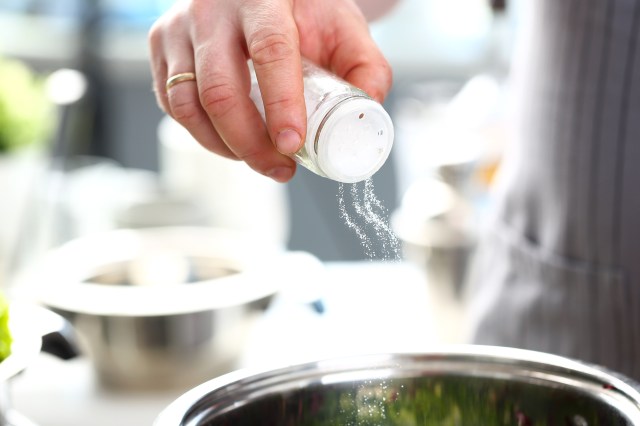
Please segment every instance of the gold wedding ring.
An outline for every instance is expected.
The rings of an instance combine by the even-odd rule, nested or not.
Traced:
[[[173,76],[167,79],[166,83],[166,87],[165,85],[167,91],[172,87],[179,83],[187,81],[195,81],[196,79],[195,73],[191,72],[186,72],[184,73],[180,73]]]

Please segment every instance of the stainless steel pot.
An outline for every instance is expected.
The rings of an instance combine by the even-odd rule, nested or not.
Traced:
[[[135,389],[152,388],[188,388],[211,377],[233,370],[248,335],[247,329],[267,305],[286,280],[287,274],[305,256],[297,253],[286,252],[251,235],[221,229],[193,227],[167,227],[132,230],[120,230],[75,240],[51,252],[30,281],[38,284],[36,292],[44,305],[68,319],[78,333],[84,350],[91,359],[100,383],[110,387]]]
[[[176,400],[157,417],[154,426],[279,425],[568,425],[640,425],[640,394],[636,385],[627,379],[601,369],[560,357],[536,352],[496,347],[472,346],[458,346],[420,354],[389,354],[353,357],[315,362],[255,373],[239,371],[209,381],[191,390]]]

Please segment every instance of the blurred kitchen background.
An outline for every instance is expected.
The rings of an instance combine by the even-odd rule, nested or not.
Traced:
[[[66,128],[55,148],[57,154],[100,157],[115,161],[110,166],[159,173],[172,191],[193,191],[188,185],[205,186],[211,197],[220,198],[215,191],[229,192],[220,181],[198,181],[208,176],[183,176],[191,166],[189,158],[174,159],[179,155],[173,149],[188,149],[167,136],[171,129],[161,130],[162,113],[156,106],[151,88],[146,37],[148,28],[157,16],[172,3],[168,0],[145,0],[134,2],[115,0],[64,0],[53,2],[30,0],[1,0],[0,5],[0,55],[24,60],[39,72],[50,73],[61,68],[71,68],[82,72],[88,84],[84,98],[69,107]],[[390,15],[372,25],[372,33],[395,69],[394,89],[385,106],[394,119],[397,135],[393,157],[374,178],[376,193],[390,211],[395,209],[412,182],[432,173],[444,163],[467,163],[473,167],[497,154],[487,138],[495,138],[500,124],[501,90],[503,85],[513,20],[504,12],[492,13],[487,0],[423,1],[403,0]],[[257,197],[265,211],[284,215],[282,220],[276,219],[270,224],[291,249],[308,250],[324,260],[350,260],[366,258],[358,237],[347,232],[337,212],[337,185],[299,168],[299,174],[291,184],[271,190],[280,194],[266,201],[258,189],[243,198]],[[468,94],[453,108],[446,107],[468,82]],[[251,217],[242,218],[248,222],[257,220],[252,211]],[[196,194],[194,202],[199,202],[202,194]],[[468,182],[449,182],[459,186]]]
[[[457,305],[459,289],[491,199],[489,190],[506,141],[508,74],[513,39],[517,36],[519,2],[479,0],[401,0],[389,15],[371,24],[371,32],[394,68],[394,88],[384,105],[394,121],[396,137],[391,157],[373,179],[375,193],[387,210],[391,226],[402,242],[403,260],[384,271],[381,260],[368,258],[358,236],[347,228],[338,211],[338,183],[317,176],[301,167],[292,182],[281,186],[251,172],[242,164],[221,160],[203,151],[180,127],[162,115],[154,99],[148,62],[147,31],[155,19],[172,4],[172,0],[0,0],[0,59],[18,60],[43,79],[47,98],[54,102],[51,129],[44,144],[0,153],[0,280],[7,287],[17,272],[27,269],[48,251],[68,241],[119,228],[135,229],[170,226],[203,226],[239,230],[290,252],[302,250],[331,268],[329,282],[358,282],[343,292],[341,306],[357,300],[373,309],[395,309],[377,304],[374,297],[389,301],[388,289],[374,287],[374,280],[405,281],[407,298],[428,283],[431,293],[452,303],[451,310],[443,304],[433,325],[440,337],[426,341],[460,341],[454,325],[464,309]],[[17,389],[23,400],[34,389],[24,382]],[[57,381],[51,378],[40,392],[54,391]],[[70,418],[49,424],[75,424]],[[139,404],[155,407],[146,399]],[[354,272],[350,264],[363,268]]]

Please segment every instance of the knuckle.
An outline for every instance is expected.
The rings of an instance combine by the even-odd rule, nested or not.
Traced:
[[[157,90],[155,90],[155,98],[157,105],[161,111],[167,113],[171,110],[168,104],[167,98],[165,94],[160,92]]]
[[[191,17],[195,17],[200,16],[204,13],[211,8],[211,0],[193,0],[188,3],[188,12]]]
[[[255,34],[248,44],[249,53],[254,63],[259,66],[266,65],[277,62],[291,57],[294,53],[296,43],[285,33],[269,30],[265,30]]]
[[[163,25],[166,31],[166,36],[171,37],[174,35],[184,33],[187,23],[185,15],[181,13],[177,13],[170,16],[168,16]]]
[[[167,33],[173,31],[177,25],[178,18],[176,14],[167,14],[160,17],[153,23],[148,32],[147,38],[151,43],[156,44],[161,44],[166,36]]]
[[[195,98],[191,95],[187,95],[179,90],[174,90],[169,93],[168,101],[172,117],[185,126],[196,124],[200,113],[200,106]],[[175,89],[179,89],[177,86]]]
[[[148,34],[147,38],[150,45],[153,46],[159,45],[161,41],[161,20],[157,20],[151,27],[148,33]]]
[[[213,153],[220,156],[230,160],[239,161],[239,158],[233,154],[233,153],[230,149],[225,146],[219,145],[211,146],[203,143],[203,147]]]
[[[202,88],[200,95],[200,100],[203,107],[211,117],[218,118],[223,116],[236,106],[237,102],[238,92],[230,82],[221,81]]]
[[[385,82],[388,88],[391,87],[393,80],[393,71],[391,66],[387,61],[383,61],[381,65],[382,70],[381,72],[385,77]]]
[[[389,91],[393,84],[393,72],[390,66],[386,61],[378,66],[378,74],[380,77],[379,90],[382,92],[381,95],[385,94]]]
[[[269,169],[268,159],[269,157],[267,149],[263,147],[257,146],[259,147],[253,147],[243,152],[236,153],[237,157],[248,165],[254,170],[264,175]]]
[[[221,139],[214,129],[213,134],[209,134],[209,137],[202,138],[198,141],[201,145],[203,147],[210,152],[223,157],[233,160],[238,161],[239,159]]]
[[[287,110],[295,105],[295,100],[290,97],[281,97],[267,101],[266,101],[264,105],[266,109],[270,109],[270,110],[274,109]]]
[[[199,107],[193,102],[176,102],[171,104],[171,108],[172,116],[178,121],[184,125],[188,125],[193,124],[198,120],[199,114]]]

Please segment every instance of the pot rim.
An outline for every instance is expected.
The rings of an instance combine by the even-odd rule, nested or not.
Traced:
[[[445,345],[429,351],[414,353],[390,353],[355,355],[314,361],[277,368],[247,369],[238,370],[210,380],[188,391],[168,405],[156,418],[153,426],[185,425],[202,415],[203,407],[215,406],[217,410],[232,409],[277,390],[298,389],[312,383],[326,383],[377,378],[412,377],[411,373],[463,373],[476,377],[493,377],[510,378],[531,383],[551,383],[585,391],[615,407],[636,424],[640,424],[640,386],[630,379],[601,367],[556,355],[528,350],[495,346],[469,345]]]

